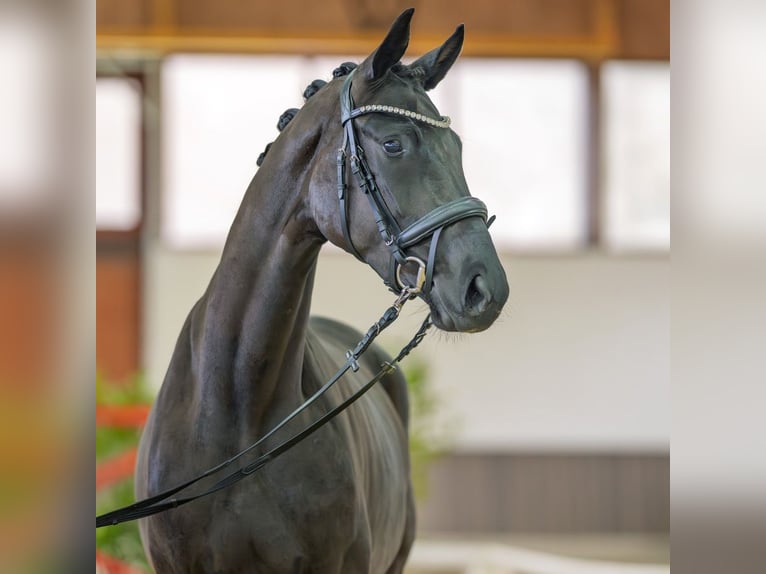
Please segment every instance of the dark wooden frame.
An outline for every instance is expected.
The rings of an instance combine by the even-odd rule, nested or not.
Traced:
[[[139,218],[133,228],[124,230],[104,229],[96,228],[96,274],[107,272],[107,266],[117,265],[124,266],[127,272],[134,277],[135,285],[134,299],[116,302],[112,301],[111,297],[118,296],[111,290],[99,289],[97,280],[97,326],[99,322],[98,313],[100,298],[110,298],[106,303],[101,303],[113,308],[121,303],[134,305],[131,320],[136,335],[129,348],[125,348],[123,358],[116,358],[112,354],[99,357],[99,343],[110,348],[119,348],[124,345],[114,342],[116,337],[122,337],[125,333],[108,330],[97,330],[97,369],[107,377],[125,380],[139,371],[141,366],[142,292],[142,256],[141,247],[147,191],[147,131],[144,119],[143,102],[145,90],[145,76],[139,67],[132,66],[119,74],[97,71],[97,79],[113,77],[128,78],[137,82],[142,95],[141,114],[139,141],[140,148],[139,159]]]

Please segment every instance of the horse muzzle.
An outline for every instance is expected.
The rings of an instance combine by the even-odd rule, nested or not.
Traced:
[[[500,314],[509,296],[509,287],[505,273],[498,261],[496,266],[489,268],[482,266],[461,274],[458,280],[450,281],[450,286],[439,281],[438,275],[434,279],[431,301],[431,311],[434,324],[441,330],[473,333],[482,331],[491,326]]]

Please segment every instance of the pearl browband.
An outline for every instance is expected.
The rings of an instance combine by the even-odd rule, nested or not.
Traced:
[[[441,128],[449,128],[451,124],[451,119],[446,116],[442,116],[438,119],[427,116],[413,111],[400,108],[395,106],[375,104],[364,105],[354,109],[350,114],[350,118],[354,118],[367,113],[387,113],[399,115],[413,119],[434,127]]]

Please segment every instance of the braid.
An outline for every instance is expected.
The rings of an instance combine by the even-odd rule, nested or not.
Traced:
[[[266,146],[264,150],[259,156],[256,162],[257,166],[260,167],[264,160],[269,150],[273,143],[274,142],[269,142]]]
[[[297,108],[288,108],[280,117],[277,124],[277,129],[281,132],[289,123],[299,111]],[[273,143],[274,142],[270,142],[265,148],[256,161],[256,165],[260,167],[265,159],[265,158]]]
[[[307,86],[303,93],[304,102],[306,101],[314,95],[320,89],[328,82],[320,79],[316,79]]]
[[[342,77],[347,75],[357,67],[357,64],[350,62],[344,62],[337,68],[333,70],[333,78],[337,78]]]
[[[281,132],[289,123],[295,116],[300,110],[296,108],[289,108],[281,115],[278,121],[277,125],[277,129]]]

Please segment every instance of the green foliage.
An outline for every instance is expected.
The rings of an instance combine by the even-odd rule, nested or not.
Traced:
[[[435,423],[435,417],[439,410],[440,405],[437,397],[428,381],[426,364],[410,356],[403,365],[403,370],[407,381],[410,401],[410,419],[409,440],[411,463],[411,475],[416,498],[422,500],[427,495],[428,471],[430,464],[445,452],[449,445],[449,437],[439,431]]]
[[[134,429],[113,428],[105,427],[98,427],[96,434],[96,461],[102,461],[126,451],[130,448],[136,446],[140,437],[140,429]]]
[[[125,405],[148,404],[152,402],[154,397],[153,393],[148,388],[142,376],[135,376],[132,380],[124,383],[117,384],[106,381],[103,376],[97,374],[96,381],[96,389],[95,396],[97,405]]]
[[[103,528],[96,529],[96,548],[133,566],[146,572],[151,572],[148,562],[141,544],[137,522],[133,521]],[[132,477],[107,488],[97,494],[96,501],[97,514],[107,512],[134,502],[133,488],[134,484]]]
[[[104,553],[121,560],[140,570],[151,572],[141,544],[137,522],[129,522],[96,530],[96,548]],[[98,405],[124,405],[147,404],[152,401],[152,396],[141,378],[137,378],[129,383],[116,385],[108,383],[101,377],[97,377],[96,386],[96,400]],[[101,462],[120,454],[137,445],[140,437],[140,430],[104,427],[96,427],[96,461]],[[100,490],[96,496],[96,514],[101,514],[132,503],[134,499],[133,488],[134,482],[132,477]]]

